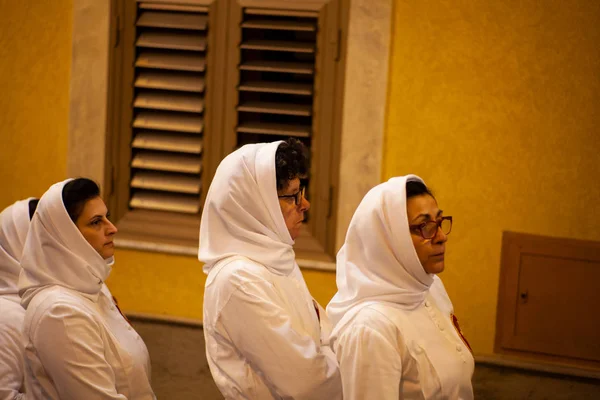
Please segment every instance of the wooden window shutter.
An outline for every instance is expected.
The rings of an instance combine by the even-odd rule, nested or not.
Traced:
[[[208,17],[208,8],[203,6],[166,4],[142,1],[137,4],[135,70],[133,107],[131,172],[129,205],[131,209],[146,209],[191,214],[200,213],[200,206],[204,120],[204,103]]]
[[[338,57],[339,35],[339,3],[334,0],[294,2],[266,0],[230,0],[230,31],[228,63],[228,92],[226,96],[225,149],[229,151],[248,143],[267,142],[294,137],[303,142],[311,151],[311,164],[307,196],[312,205],[301,237],[296,240],[296,252],[315,259],[317,253],[332,252],[330,205],[332,193],[332,172],[331,168],[334,139],[333,112],[335,85],[335,68]]]
[[[226,20],[222,0],[118,0],[115,7],[116,21],[113,25],[120,27],[115,39],[115,49],[110,74],[111,96],[109,130],[111,150],[107,157],[112,169],[109,173],[111,191],[107,198],[112,213],[120,231],[116,243],[121,246],[180,252],[193,254],[197,245],[202,202],[212,174],[222,156],[220,118],[212,115],[217,110],[222,109],[222,85],[224,70],[226,32],[218,29],[220,18]]]
[[[331,200],[336,158],[334,115],[341,115],[341,93],[336,97],[336,50],[339,43],[339,0],[117,0],[122,28],[115,36],[115,55],[110,74],[113,101],[110,105],[109,138],[112,148],[108,156],[110,189],[109,204],[120,230],[118,242],[125,246],[162,249],[152,244],[160,244],[192,254],[197,245],[200,216],[205,194],[218,164],[227,154],[243,144],[278,140],[293,136],[304,142],[311,150],[311,173],[307,192],[312,205],[308,224],[297,244],[315,254],[332,253],[328,237],[335,228],[331,215]]]

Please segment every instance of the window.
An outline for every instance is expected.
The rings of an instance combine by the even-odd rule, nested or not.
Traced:
[[[336,191],[342,99],[343,70],[341,49],[344,32],[342,1],[332,0],[291,2],[282,0],[146,1],[123,0],[116,5],[113,55],[110,68],[108,126],[111,133],[108,147],[109,203],[120,231],[120,242],[134,241],[187,248],[189,253],[195,253],[198,242],[198,229],[204,196],[218,164],[223,157],[242,144],[297,137],[311,149],[311,161],[308,194],[312,207],[304,231],[295,243],[298,256],[325,261],[332,260],[335,249],[335,214],[332,205]]]

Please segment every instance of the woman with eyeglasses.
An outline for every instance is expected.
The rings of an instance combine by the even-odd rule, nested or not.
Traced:
[[[284,399],[341,400],[341,382],[336,359],[327,342],[331,327],[323,309],[312,297],[296,262],[293,246],[301,232],[302,223],[310,206],[300,182],[308,173],[308,155],[306,147],[296,139],[291,138],[285,141],[245,145],[227,156],[218,167],[208,192],[201,220],[198,259],[205,263],[203,269],[207,276],[204,297],[203,327],[210,370],[217,386],[226,399]]]
[[[359,205],[353,217],[343,246],[337,255],[337,293],[327,307],[327,313],[335,327],[330,341],[339,363],[345,400],[366,399],[390,400],[403,399],[473,399],[471,379],[474,369],[474,362],[471,350],[458,325],[451,302],[438,274],[444,270],[447,239],[452,227],[452,217],[444,216],[433,195],[420,178],[414,175],[390,179],[370,190]]]

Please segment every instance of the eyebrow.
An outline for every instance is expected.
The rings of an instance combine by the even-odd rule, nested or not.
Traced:
[[[99,217],[100,218],[102,218],[108,215],[109,213],[108,211],[105,215],[99,214],[97,214],[93,216],[89,219],[89,221],[93,221],[95,219]]]
[[[425,219],[424,220],[424,222],[430,221],[431,219],[430,215],[424,213],[419,215],[412,220],[412,222],[415,222],[421,218]],[[439,209],[436,215],[436,218],[440,217],[443,213],[443,210]]]
[[[284,195],[292,195],[297,193],[300,189],[302,185],[301,184],[296,187],[291,185],[285,190],[284,191]]]

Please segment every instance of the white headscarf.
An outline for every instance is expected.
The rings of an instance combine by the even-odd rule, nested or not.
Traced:
[[[337,275],[336,279],[338,291],[327,307],[328,316],[335,327],[333,335],[337,334],[363,307],[374,302],[388,302],[407,310],[414,309],[423,303],[430,287],[434,281],[434,275],[426,273],[418,258],[409,232],[406,199],[406,182],[411,181],[424,182],[418,176],[409,175],[402,177],[396,177],[371,189],[362,200],[352,218],[344,243],[337,256]]]
[[[17,283],[20,271],[20,261],[23,249],[30,223],[29,212],[29,203],[33,198],[18,201],[3,210],[0,214],[0,295],[4,295],[11,294],[16,295],[18,291]]]
[[[201,221],[198,259],[205,263],[203,270],[207,274],[218,261],[234,256],[243,256],[261,264],[274,273],[286,275],[293,271],[295,264],[295,255],[292,247],[294,243],[285,224],[277,196],[275,161],[275,152],[282,141],[246,145],[230,154],[220,163],[210,187],[205,203]]]
[[[51,186],[41,198],[36,209],[25,244],[21,264],[22,270],[18,282],[22,305],[26,308],[36,293],[49,286],[57,285],[73,289],[95,300],[111,270],[112,258],[105,260],[99,254],[86,240],[70,218],[62,200],[62,189],[72,178]]]

